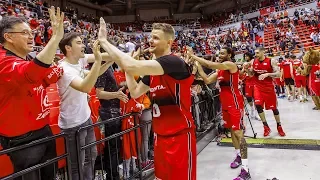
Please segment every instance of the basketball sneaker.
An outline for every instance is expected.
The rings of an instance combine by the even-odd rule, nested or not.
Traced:
[[[271,132],[271,131],[270,127],[266,126],[264,126],[264,137],[269,136]]]
[[[233,180],[250,180],[251,178],[251,176],[248,170],[248,173],[246,170],[242,168],[240,173],[238,177]]]
[[[239,157],[238,155],[230,165],[231,168],[233,169],[237,168],[242,164],[241,159],[240,155]]]
[[[282,137],[286,136],[285,132],[283,131],[282,126],[278,126],[277,129],[278,130],[278,134]]]

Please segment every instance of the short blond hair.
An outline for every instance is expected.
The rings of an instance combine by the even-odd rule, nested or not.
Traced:
[[[165,34],[169,36],[169,38],[173,39],[174,41],[175,37],[175,31],[172,25],[165,23],[153,23],[152,27],[154,31],[155,30],[162,30]]]

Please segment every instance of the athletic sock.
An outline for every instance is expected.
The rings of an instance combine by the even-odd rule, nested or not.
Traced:
[[[281,122],[277,122],[277,127],[281,126]]]
[[[238,156],[242,157],[241,156],[240,149],[235,149],[236,158]]]
[[[263,122],[263,125],[269,127],[267,122]]]
[[[242,168],[248,172],[249,170],[248,163],[248,159],[242,159]]]

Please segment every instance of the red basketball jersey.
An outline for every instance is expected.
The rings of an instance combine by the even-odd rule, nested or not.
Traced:
[[[274,91],[274,87],[272,78],[270,77],[265,78],[264,80],[260,80],[258,79],[259,75],[267,73],[273,73],[273,69],[271,63],[271,59],[266,57],[263,61],[258,60],[260,59],[255,59],[253,62],[254,77],[255,83],[255,87],[262,91]]]
[[[316,75],[319,74],[320,74],[320,64],[316,65],[312,65],[310,72],[309,78],[309,82],[311,87],[315,87],[319,88],[320,86],[320,75]]]
[[[244,106],[243,102],[244,104],[243,96],[239,89],[239,70],[235,73],[230,73],[230,71],[228,70],[219,70],[218,73],[218,82],[220,89],[220,100],[222,105],[222,109],[226,109],[231,108],[242,109]]]
[[[153,104],[153,124],[154,132],[160,135],[166,136],[171,135],[179,134],[181,131],[190,129],[195,127],[193,118],[191,112],[191,86],[194,79],[192,75],[185,79],[181,80],[177,80],[166,74],[159,76],[150,76],[150,97]]]

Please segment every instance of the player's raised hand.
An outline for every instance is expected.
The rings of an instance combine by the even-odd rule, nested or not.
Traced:
[[[103,18],[101,16],[100,21],[100,27],[98,35],[98,39],[99,41],[103,41],[107,40],[107,29],[106,24]]]
[[[60,12],[60,8],[58,7],[56,12],[55,7],[51,6],[52,7],[48,10],[49,12],[50,18],[52,29],[53,37],[58,38],[56,39],[61,40],[63,38],[64,34],[64,23],[63,25],[64,19],[64,13],[62,12]]]
[[[102,60],[102,56],[100,50],[99,40],[96,40],[93,45],[93,53],[95,57],[95,61],[97,62],[101,62]]]

